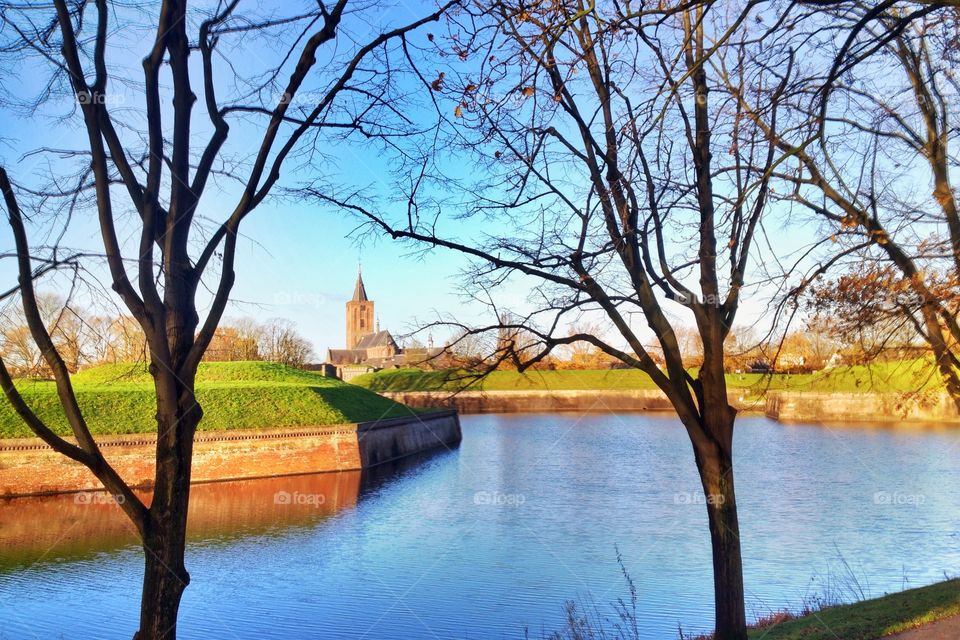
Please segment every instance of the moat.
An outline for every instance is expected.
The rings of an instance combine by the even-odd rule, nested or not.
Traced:
[[[566,600],[591,599],[603,610],[628,592],[616,560],[617,549],[637,586],[641,637],[675,638],[680,624],[685,633],[707,630],[713,620],[710,551],[705,511],[687,437],[675,417],[660,414],[576,415],[465,415],[461,447],[371,473],[349,472],[195,486],[187,564],[194,578],[181,607],[182,638],[522,638],[526,627],[534,639],[561,628]],[[960,432],[843,427],[787,426],[759,417],[743,417],[736,433],[738,491],[749,615],[756,616],[819,596],[851,601],[857,589],[870,596],[926,584],[960,572]],[[0,638],[129,638],[135,629],[142,567],[141,551],[118,510],[98,493],[0,502]]]

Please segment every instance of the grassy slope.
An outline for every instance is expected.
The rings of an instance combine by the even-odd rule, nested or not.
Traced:
[[[410,409],[367,390],[313,373],[263,362],[239,362],[235,363],[203,363],[198,374],[197,395],[204,412],[201,429],[214,430],[333,424],[362,421],[409,414]],[[106,365],[78,373],[73,380],[78,399],[93,433],[104,434],[152,432],[156,428],[153,417],[156,412],[151,378],[144,368],[131,365]],[[18,385],[26,401],[42,419],[58,433],[69,435],[71,431],[63,418],[53,383],[21,381]],[[0,403],[0,437],[23,437],[32,435],[5,400]]]
[[[854,392],[859,391],[888,392],[904,392],[937,388],[940,384],[929,362],[924,359],[864,366],[842,367],[817,373],[795,375],[727,374],[728,385],[733,389],[743,389],[752,395],[760,395],[767,390],[826,391]],[[576,370],[532,371],[521,374],[515,371],[496,371],[469,388],[488,390],[540,390],[652,389],[656,387],[648,376],[639,370],[625,369],[621,370]],[[470,380],[462,373],[447,371],[421,371],[413,369],[395,369],[382,371],[357,377],[351,382],[375,391],[418,391],[455,390]]]
[[[750,632],[751,640],[845,640],[871,640],[911,629],[936,620],[960,614],[960,578],[853,604],[830,607],[811,615]]]

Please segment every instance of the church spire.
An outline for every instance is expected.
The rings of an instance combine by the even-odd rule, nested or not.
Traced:
[[[375,319],[374,302],[368,297],[362,277],[361,271],[358,264],[358,273],[355,288],[352,299],[346,302],[346,348],[354,349],[363,337],[374,333]]]
[[[358,265],[358,275],[352,300],[356,302],[364,302],[368,301],[368,298],[362,278],[362,272]]]

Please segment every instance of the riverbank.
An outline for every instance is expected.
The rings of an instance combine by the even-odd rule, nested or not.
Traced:
[[[409,407],[420,409],[440,408],[453,409],[466,414],[552,412],[574,411],[585,412],[673,412],[673,405],[659,389],[619,390],[510,390],[449,392],[445,391],[432,391],[380,392],[383,396]],[[762,413],[765,408],[762,400],[731,391],[727,400],[740,411]]]
[[[960,578],[939,583],[847,605],[831,606],[798,618],[779,620],[775,618],[749,633],[751,640],[854,640],[877,640],[881,638],[895,638],[899,640],[923,640],[936,638],[938,633],[947,632],[942,638],[960,638]],[[939,622],[937,629],[927,626]]]
[[[637,369],[559,370],[536,370],[524,372],[498,370],[481,377],[467,370],[446,370],[426,371],[415,369],[387,369],[355,377],[350,383],[378,392],[499,391],[626,390],[657,390],[653,380],[645,373]],[[860,366],[836,367],[809,374],[730,373],[725,376],[728,389],[744,396],[761,397],[772,391],[842,393],[938,393],[944,388],[931,361],[922,358]]]
[[[945,392],[929,361],[925,358],[860,366],[839,367],[810,374],[727,373],[728,402],[743,414],[761,414],[783,423],[848,423],[921,426],[928,427],[960,427],[960,415],[954,402]],[[592,370],[494,371],[485,376],[463,370],[424,371],[411,369],[392,369],[359,376],[351,382],[411,407],[421,408],[452,408],[464,413],[647,411],[674,411],[672,405],[647,374],[635,369]]]
[[[763,415],[783,423],[845,423],[933,427],[960,427],[960,415],[951,399],[944,394],[863,393],[833,393],[772,391],[761,397],[753,396],[742,390],[730,390],[727,401],[742,414]],[[583,412],[616,412],[675,411],[667,398],[660,390],[495,390],[454,392],[436,391],[380,392],[385,396],[406,406],[423,410],[440,408],[453,409],[461,413],[514,413],[574,411]]]

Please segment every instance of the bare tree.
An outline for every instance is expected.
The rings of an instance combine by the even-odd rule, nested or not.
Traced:
[[[825,266],[845,265],[856,272],[844,281],[854,289],[829,293],[852,321],[887,318],[873,327],[882,331],[909,326],[930,345],[941,379],[960,408],[960,326],[956,320],[960,295],[960,216],[951,176],[958,162],[950,147],[957,134],[958,87],[952,66],[957,58],[955,11],[936,11],[949,3],[905,4],[844,3],[829,11],[834,28],[851,31],[841,47],[831,51],[832,39],[821,44],[836,61],[828,77],[821,80],[822,54],[797,67],[793,81],[823,88],[796,101],[791,110],[797,125],[788,130],[771,131],[769,120],[749,110],[750,116],[781,149],[797,160],[781,176],[794,184],[786,199],[819,217],[835,245]],[[810,276],[792,293],[803,294],[815,279]]]
[[[81,365],[91,362],[94,356],[93,336],[84,313],[74,305],[69,304],[62,296],[54,293],[37,293],[38,312],[54,343],[63,356],[67,369],[72,373],[77,371]],[[11,307],[0,319],[3,328],[0,355],[16,375],[28,377],[48,377],[52,374],[41,352],[33,338],[21,308]]]
[[[648,374],[672,402],[689,436],[706,499],[712,545],[717,639],[746,639],[743,577],[733,467],[734,410],[727,398],[724,347],[748,281],[751,256],[767,207],[771,175],[782,156],[745,116],[744,107],[728,99],[713,100],[710,93],[730,81],[750,92],[751,107],[775,123],[785,87],[780,74],[760,63],[759,46],[770,35],[753,3],[660,3],[652,7],[615,2],[604,6],[572,1],[541,4],[499,2],[463,15],[438,47],[459,62],[424,83],[434,94],[448,136],[436,158],[425,157],[404,195],[409,206],[400,220],[348,196],[334,199],[392,237],[456,251],[476,259],[467,281],[488,292],[514,277],[537,283],[529,298],[530,310],[491,327],[500,333],[522,330],[536,339],[518,354],[520,369],[536,365],[555,348],[583,341]],[[695,374],[687,370],[677,328],[691,322],[702,345],[702,363]],[[462,164],[446,156],[460,154],[481,167],[483,178],[462,189],[441,167]],[[604,316],[609,336],[567,330],[575,319],[588,312]],[[646,346],[630,320],[636,312],[655,336],[656,345]],[[483,234],[468,233],[473,220],[482,221]],[[456,212],[454,226],[444,212]]]
[[[204,358],[209,361],[254,361],[264,359],[261,350],[264,340],[265,328],[251,318],[246,317],[235,320],[227,320],[218,328]]]
[[[682,325],[677,325],[674,330],[677,339],[678,345],[685,367],[690,368],[698,368],[702,365],[704,360],[703,343],[699,330],[695,327]]]
[[[308,340],[298,333],[292,321],[276,318],[265,323],[261,328],[257,345],[258,354],[263,360],[280,363],[289,366],[300,367],[307,363],[313,354],[312,347]]]
[[[436,20],[449,4],[418,20],[382,31],[369,29],[375,4],[357,5],[359,33],[372,33],[366,41],[343,39],[341,22],[351,19],[347,0],[316,4],[300,13],[294,2],[242,14],[236,0],[214,3],[213,7],[190,9],[184,0],[117,8],[106,2],[3,2],[3,72],[22,69],[52,73],[32,109],[54,109],[52,97],[69,97],[74,106],[61,124],[82,131],[82,147],[65,151],[50,147],[27,150],[50,159],[43,183],[35,187],[25,175],[17,183],[0,166],[0,186],[15,245],[23,312],[32,337],[55,378],[59,399],[76,441],[60,438],[34,413],[18,392],[6,366],[0,361],[0,382],[9,401],[32,430],[55,450],[89,468],[127,514],[142,538],[145,566],[138,639],[175,638],[178,607],[190,577],[183,562],[194,434],[203,414],[194,392],[197,368],[225,311],[235,279],[235,260],[241,222],[273,192],[292,157],[311,165],[334,140],[373,140],[386,144],[412,127],[399,108],[402,103],[394,74],[412,58],[404,38],[418,27]],[[98,221],[110,286],[144,334],[156,398],[156,471],[149,505],[140,498],[104,457],[77,402],[67,365],[43,319],[33,280],[68,260],[55,244],[30,244],[28,226],[49,213],[92,213]],[[142,78],[126,71],[130,44],[145,43]],[[281,49],[259,70],[250,47],[269,40]],[[233,127],[240,131],[239,148],[228,145]],[[126,95],[126,109],[114,108],[113,96]],[[209,289],[209,303],[200,308],[197,297]],[[248,161],[243,151],[252,142],[254,151]]]
[[[560,357],[557,367],[575,369],[600,369],[609,363],[610,357],[594,345],[584,341],[578,341],[559,348],[555,351]],[[596,335],[602,335],[604,329],[600,324],[580,321],[572,324],[568,331],[569,335],[585,334]]]

